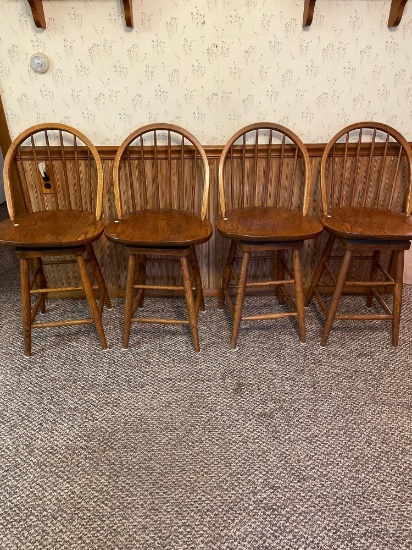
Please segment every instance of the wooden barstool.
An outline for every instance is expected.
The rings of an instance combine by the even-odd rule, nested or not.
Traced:
[[[392,320],[392,346],[398,345],[403,279],[404,251],[409,249],[412,237],[411,202],[411,174],[412,152],[408,143],[400,133],[387,125],[373,122],[361,122],[346,127],[333,137],[325,148],[321,163],[321,182],[323,213],[322,222],[329,235],[325,248],[314,275],[306,300],[308,306],[314,294],[326,318],[321,343],[325,347],[335,319],[372,320]],[[360,286],[367,289],[366,306],[370,308],[374,297],[383,309],[384,314],[337,314],[337,309],[343,292],[354,293]],[[353,260],[372,260],[370,272],[359,273],[357,281],[350,273]],[[381,264],[381,253],[390,250],[391,256],[389,271]],[[392,311],[381,295],[389,291],[393,296],[393,306]],[[320,294],[333,292],[328,309]],[[339,271],[330,267],[330,262],[342,262]],[[324,271],[328,276],[330,284],[320,284]],[[345,252],[343,256],[336,253],[339,248]]]
[[[104,223],[101,219],[103,186],[101,161],[98,152],[88,138],[74,128],[58,123],[34,125],[15,138],[6,156],[4,166],[4,180],[7,203],[10,219],[0,223],[0,245],[13,246],[20,261],[22,310],[24,338],[24,352],[26,356],[31,356],[31,333],[34,328],[58,327],[94,323],[102,346],[105,350],[107,346],[101,318],[104,305],[111,306],[104,279],[92,245],[103,233]],[[75,319],[40,323],[35,321],[38,311],[45,313],[46,297],[52,293],[61,292],[78,293],[84,291],[91,311],[92,319]],[[79,269],[82,286],[73,286],[49,288],[43,266],[76,263]],[[16,214],[16,189],[12,182],[13,177],[17,177],[20,184],[25,213]],[[39,295],[32,308],[31,295]],[[99,290],[99,304],[94,295],[94,290]],[[61,258],[73,255],[74,259]]]
[[[300,254],[305,240],[314,238],[322,232],[322,226],[316,218],[307,215],[311,190],[311,170],[308,152],[300,139],[292,132],[283,126],[272,123],[256,123],[239,130],[227,143],[221,155],[219,166],[219,187],[221,216],[216,225],[222,236],[231,241],[218,302],[219,308],[223,308],[225,300],[233,317],[232,348],[236,347],[241,320],[266,320],[297,316],[301,343],[306,341],[304,298]],[[242,316],[246,288],[255,289],[277,289],[279,303],[283,305],[287,301],[292,311],[249,316]],[[247,283],[249,260],[254,254],[257,260],[273,259],[277,262],[274,278]],[[236,282],[236,304],[233,305],[229,292],[229,286],[232,276]],[[237,249],[242,254],[239,275],[234,268]],[[293,272],[285,261],[285,253],[289,249],[292,253]],[[295,299],[286,288],[287,285],[294,285]]]
[[[195,246],[209,240],[212,234],[212,227],[206,216],[209,187],[209,168],[206,154],[197,139],[186,130],[175,125],[159,123],[142,127],[125,139],[116,154],[113,171],[116,206],[118,218],[107,225],[105,235],[111,241],[125,246],[128,258],[123,337],[123,347],[128,348],[132,323],[190,324],[195,351],[200,351],[197,323],[198,312],[205,309],[201,278],[196,254]],[[183,320],[166,318],[134,317],[135,309],[143,307],[145,290],[161,292],[184,292],[189,320]],[[180,264],[183,283],[175,284],[159,280],[159,273],[153,273],[151,280],[146,282],[146,268],[148,261],[173,260]]]

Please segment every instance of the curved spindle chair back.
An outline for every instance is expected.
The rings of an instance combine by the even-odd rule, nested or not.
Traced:
[[[4,162],[4,177],[5,191],[10,219],[0,223],[0,244],[14,246],[20,262],[22,309],[25,355],[31,355],[31,328],[42,328],[68,326],[91,323],[95,325],[102,347],[107,348],[101,317],[104,304],[111,308],[110,301],[104,279],[92,245],[101,236],[105,224],[101,221],[102,207],[103,181],[102,163],[96,148],[84,134],[69,126],[57,123],[46,123],[34,126],[21,133],[10,146]],[[46,313],[46,297],[56,292],[78,293],[84,291],[91,313],[91,318],[43,322],[35,322],[37,312]],[[70,285],[54,288],[48,287],[44,266],[49,266],[53,270],[62,264],[76,263],[80,274],[81,286]],[[19,177],[25,212],[16,212],[15,190],[12,184],[12,178],[16,171]],[[99,290],[99,304],[94,295],[94,290]],[[31,298],[37,294],[37,299],[32,307]],[[91,264],[88,270],[86,261]]]
[[[199,141],[188,131],[174,124],[158,123],[145,126],[137,130],[124,140],[115,157],[113,173],[116,206],[118,218],[105,228],[105,234],[112,242],[125,245],[128,257],[123,338],[123,347],[128,348],[132,322],[139,323],[152,322],[166,324],[189,324],[195,350],[200,350],[197,325],[197,316],[200,309],[205,310],[201,278],[194,245],[206,242],[212,234],[212,226],[206,218],[209,190],[209,166],[205,152]],[[184,291],[189,320],[162,318],[132,317],[139,306],[143,309],[145,290],[161,292]],[[159,283],[159,266],[153,274],[149,285],[147,281],[146,267],[149,261],[157,265],[164,260],[177,262],[180,266],[184,284]],[[193,287],[196,291],[196,300],[193,293]]]
[[[144,126],[125,139],[116,154],[113,173],[117,213],[120,219],[130,213],[142,210],[177,210],[191,212],[200,216],[203,221],[206,215],[209,186],[209,167],[206,155],[200,143],[190,132],[176,125],[161,123]]]
[[[283,126],[273,123],[262,122],[249,125],[235,133],[223,149],[219,165],[219,190],[221,217],[217,225],[219,232],[231,241],[218,302],[219,307],[223,308],[225,300],[233,317],[232,348],[236,347],[241,320],[272,319],[297,316],[301,342],[305,342],[306,338],[300,253],[305,240],[313,238],[322,232],[322,225],[308,214],[312,180],[309,156],[304,145],[297,135]],[[242,316],[245,291],[248,287],[275,289],[280,306],[287,301],[292,311],[252,316]],[[261,267],[260,259],[273,259],[277,263],[270,280],[247,282],[249,259],[257,259],[258,271]],[[229,291],[229,284],[233,276],[236,282],[236,305],[233,304]],[[241,264],[239,273],[235,271],[236,254],[239,249],[241,256]],[[290,284],[294,285],[296,300],[285,288]],[[293,266],[288,266],[285,254],[290,249]],[[260,280],[264,273],[256,273]]]
[[[245,127],[233,135],[226,145],[222,153],[219,164],[219,192],[221,213],[224,218],[227,211],[256,206],[282,208],[299,210],[306,216],[308,209],[311,190],[311,167],[308,153],[304,145],[297,135],[285,127],[274,123],[256,123]]]
[[[102,162],[96,148],[86,136],[77,130],[64,124],[51,123],[34,126],[21,133],[12,144],[6,156],[4,166],[4,176],[5,190],[10,218],[14,219],[16,214],[14,197],[11,185],[11,172],[14,164],[18,171],[26,212],[54,210],[80,210],[95,213],[97,221],[101,218],[102,208],[103,178]]]
[[[410,218],[412,207],[411,191],[412,187],[412,151],[406,139],[396,130],[387,125],[374,122],[360,122],[345,127],[332,138],[325,148],[321,163],[321,186],[323,215],[322,222],[330,235],[316,270],[306,298],[307,306],[314,294],[326,318],[321,344],[326,345],[334,319],[392,320],[392,345],[398,344],[403,278],[404,251],[409,249],[412,236],[412,224]],[[374,297],[385,312],[350,315],[336,313],[343,292],[353,292],[356,288],[367,294],[366,306],[370,309]],[[367,260],[372,260],[369,276],[353,266],[353,260]],[[392,311],[381,296],[386,292],[394,294]],[[389,268],[382,267],[381,256],[384,251],[390,252]],[[325,304],[321,294],[333,292],[329,308]],[[324,273],[332,284],[325,284],[320,281]],[[343,259],[337,272],[333,267],[339,258]],[[339,248],[345,250],[342,257],[336,254]],[[328,260],[334,260],[329,268]]]
[[[334,136],[326,146],[321,163],[321,188],[323,212],[327,215],[332,208],[353,207],[371,208],[401,212],[410,215],[412,208],[411,189],[412,159],[410,146],[404,137],[396,130],[384,124],[372,122],[362,122],[353,124],[343,129]]]

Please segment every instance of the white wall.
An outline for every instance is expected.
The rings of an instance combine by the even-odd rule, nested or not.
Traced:
[[[135,29],[131,31],[125,28],[120,0],[66,0],[62,2],[44,2],[47,25],[46,31],[35,29],[27,0],[0,0],[0,87],[12,137],[31,124],[44,120],[65,122],[79,127],[98,145],[119,143],[137,126],[153,121],[172,121],[187,127],[205,144],[223,143],[242,125],[264,119],[281,122],[290,127],[306,142],[325,142],[345,124],[363,119],[373,119],[392,124],[412,140],[412,66],[411,62],[412,2],[407,3],[400,27],[389,30],[386,25],[390,9],[390,0],[317,0],[313,26],[301,30],[304,0],[134,0]],[[41,50],[51,58],[51,69],[46,75],[36,76],[27,68],[31,53]]]

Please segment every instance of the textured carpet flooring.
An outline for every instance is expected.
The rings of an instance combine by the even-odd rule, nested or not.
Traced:
[[[216,310],[214,300],[207,300],[207,312],[200,316],[201,354],[193,352],[187,327],[133,326],[130,350],[122,352],[120,343],[122,303],[114,300],[114,310],[105,313],[104,324],[111,348],[104,353],[91,326],[35,332],[32,359],[23,359],[19,309],[19,285],[17,264],[12,253],[0,249],[0,423],[0,546],[1,550],[28,549],[194,549],[404,549],[412,547],[411,455],[412,287],[406,287],[399,349],[390,347],[390,324],[342,322],[335,327],[326,350],[319,347],[322,318],[313,304],[307,311],[308,345],[299,345],[296,322],[287,320],[245,325],[241,330],[238,350],[230,351],[228,314]],[[66,316],[87,308],[81,301],[51,302],[50,319],[63,311]],[[181,300],[150,301],[148,307],[184,312]],[[269,305],[269,300],[259,299],[260,307]],[[351,299],[345,303],[351,309],[356,302]]]

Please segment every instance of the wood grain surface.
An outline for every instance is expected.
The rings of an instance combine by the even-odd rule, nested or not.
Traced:
[[[217,222],[217,228],[222,235],[230,239],[254,241],[289,241],[311,239],[317,237],[323,230],[322,225],[317,218],[308,215],[304,216],[300,211],[269,207],[251,207],[227,213],[227,218],[219,218]]]
[[[322,224],[333,234],[346,238],[389,240],[407,240],[412,239],[412,216],[398,212],[394,212],[383,210],[378,210],[371,208],[349,207],[331,209],[328,215],[321,218]]]
[[[17,217],[13,220],[6,220],[0,223],[0,244],[26,248],[48,247],[53,248],[64,247],[64,248],[81,246],[94,241],[101,235],[104,229],[105,222],[101,220],[97,221],[95,215],[89,212],[64,210],[62,211],[39,211]]]
[[[111,242],[133,246],[158,246],[161,242],[163,247],[174,246],[181,247],[205,243],[210,237],[214,229],[210,222],[188,212],[163,210],[157,211],[147,210],[130,214],[123,218],[112,221],[105,227],[105,235]]]

